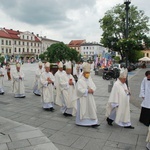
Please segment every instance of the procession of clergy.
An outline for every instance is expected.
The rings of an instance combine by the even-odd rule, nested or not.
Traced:
[[[72,71],[72,65],[70,61],[69,61],[64,64],[61,62],[59,62],[58,67],[58,71],[53,75],[50,71],[50,63],[48,62],[44,64],[44,68],[42,62],[38,62],[38,68],[35,74],[35,80],[34,84],[33,93],[38,96],[41,96],[42,103],[42,107],[45,111],[49,111],[53,112],[55,110],[54,105],[58,105],[62,108],[60,110],[64,116],[68,117],[71,116],[76,116],[76,125],[85,126],[97,127],[100,125],[98,121],[97,114],[96,105],[93,94],[96,89],[96,87],[90,75],[91,66],[88,62],[83,63],[82,68],[82,72],[78,75],[78,79],[77,84],[71,73]],[[128,72],[127,69],[122,68],[120,71],[120,75],[114,84],[106,107],[106,120],[108,125],[112,126],[114,121],[118,125],[125,128],[130,129],[135,129],[131,124],[130,117],[130,92],[126,84],[126,80]],[[141,90],[140,95],[143,99],[140,120],[144,125],[149,126],[150,124],[150,71],[147,71],[145,75],[146,75],[141,84]],[[24,78],[24,74],[21,68],[21,64],[17,63],[16,66],[16,70],[12,73],[13,83],[13,90],[15,98],[25,98]],[[4,73],[4,69],[0,66],[0,94],[2,95],[4,94],[3,83]],[[147,148],[150,149],[150,127],[149,132],[147,138]],[[63,70],[63,65],[65,65],[66,70]]]

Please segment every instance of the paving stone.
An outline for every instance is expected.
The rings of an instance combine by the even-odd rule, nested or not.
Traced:
[[[140,135],[139,135],[137,143],[138,146],[145,146],[146,144],[146,136]]]
[[[54,134],[50,137],[49,138],[52,142],[60,144],[67,146],[71,146],[79,137],[80,136],[72,134],[70,133],[58,132]]]
[[[36,138],[28,139],[31,145],[36,145],[45,143],[49,143],[51,141],[46,137],[40,137]]]
[[[16,141],[20,140],[27,139],[31,138],[44,136],[44,135],[41,131],[37,130],[33,130],[33,131],[24,132],[16,133],[11,133],[9,134],[11,138],[12,141]]]
[[[96,132],[92,131],[87,131],[83,133],[83,135],[89,137],[94,138],[103,139],[107,140],[109,138],[110,134],[111,133],[104,133],[98,132],[94,131]]]
[[[117,148],[113,147],[105,146],[100,150],[132,150],[130,149],[125,149]]]
[[[8,150],[8,148],[6,144],[0,144],[0,150]]]
[[[11,141],[8,135],[0,135],[0,144],[10,142]]]
[[[50,121],[49,121],[45,123],[42,125],[40,126],[42,127],[49,128],[55,130],[59,130],[63,128],[65,125],[66,127],[66,123],[52,120]]]
[[[81,136],[77,141],[74,141],[76,142],[72,144],[71,147],[72,147],[79,149],[83,149],[88,142],[89,142],[90,138]]]
[[[109,140],[118,142],[123,143],[129,144],[136,145],[137,139],[138,139],[138,135],[128,133],[120,132],[120,134],[115,133],[113,132],[109,138]],[[126,130],[130,130],[132,129],[128,129]]]
[[[83,149],[84,150],[102,150],[103,146],[104,146],[105,142],[104,140],[96,139],[91,139]]]
[[[9,149],[15,149],[19,148],[26,147],[30,146],[30,144],[28,140],[22,140],[20,141],[16,141],[8,143],[7,144]]]
[[[80,150],[82,149],[71,148],[73,147],[65,146],[60,144],[56,144],[55,142],[55,146],[60,150]]]

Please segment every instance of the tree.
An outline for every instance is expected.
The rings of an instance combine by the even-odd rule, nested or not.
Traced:
[[[129,15],[129,26],[128,28],[129,32],[128,39],[125,38],[125,8],[124,4],[118,4],[110,10],[108,10],[103,18],[99,20],[100,26],[102,28],[103,32],[102,37],[100,42],[106,47],[114,51],[118,51],[123,59],[125,58],[125,52],[127,49],[128,55],[131,57],[128,58],[130,62],[132,60],[132,56],[130,55],[129,54],[132,50],[140,50],[144,49],[143,45],[143,41],[147,39],[146,33],[150,32],[149,31],[148,24],[149,18],[146,16],[145,16],[143,11],[138,11],[136,7],[132,5],[130,6]]]
[[[54,62],[69,60],[74,61],[72,60],[77,61],[80,59],[80,55],[79,54],[76,50],[72,49],[71,49],[66,45],[62,42],[58,43],[56,43],[51,45],[51,46],[47,48],[47,56],[46,56],[48,61],[51,62],[56,63]]]
[[[5,57],[4,59],[3,55],[2,57],[0,53],[0,63],[4,62]]]

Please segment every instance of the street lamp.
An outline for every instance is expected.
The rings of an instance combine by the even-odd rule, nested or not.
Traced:
[[[125,7],[126,15],[125,21],[126,19],[125,26],[125,37],[126,41],[128,38],[128,34],[129,30],[128,32],[129,21],[129,17],[128,16],[130,7],[129,6],[131,2],[131,0],[124,0]],[[127,50],[128,52],[127,46],[125,50],[126,58],[126,69],[128,65],[128,54]],[[128,87],[128,76],[126,81],[127,85]]]

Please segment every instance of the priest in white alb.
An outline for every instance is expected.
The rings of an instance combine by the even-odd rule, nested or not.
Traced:
[[[43,63],[41,62],[38,63],[38,68],[35,73],[35,78],[33,90],[33,93],[38,96],[41,96],[40,85],[40,77],[43,72],[44,72],[43,67]]]
[[[60,80],[65,73],[65,71],[63,69],[63,63],[61,62],[59,62],[58,66],[58,70],[55,74],[55,83],[54,83],[56,90],[56,98],[55,103],[60,106],[62,105],[62,100],[63,98],[62,93],[60,87]]]
[[[53,75],[50,71],[50,64],[48,61],[45,65],[45,71],[41,74],[40,78],[41,86],[41,91],[42,105],[43,109],[49,111],[53,111],[54,109],[54,83],[55,79]]]
[[[61,112],[66,116],[72,116],[73,112],[73,96],[75,92],[75,80],[71,73],[72,71],[72,65],[70,61],[68,62],[66,62],[65,67],[66,65],[66,70],[64,74],[61,76],[60,81],[60,88],[62,95],[63,98],[62,99],[58,99],[61,101],[58,103],[62,105],[60,105],[61,107]]]
[[[25,98],[25,94],[24,79],[24,74],[22,70],[21,69],[21,64],[19,63],[16,64],[16,69],[15,70],[12,74],[13,80],[13,87],[14,97],[17,98]]]
[[[4,80],[4,69],[0,63],[0,95],[3,95],[4,93],[4,84],[3,86]]]
[[[140,95],[139,95],[142,99],[143,100],[141,105],[142,109],[141,107],[141,112],[139,121],[145,125],[148,126],[150,125],[150,70],[147,70],[145,74],[146,76],[143,80],[141,84]]]
[[[96,91],[96,87],[90,75],[90,73],[91,67],[89,63],[84,63],[83,68],[83,73],[79,79],[77,83],[76,90],[76,92],[77,96],[75,98],[77,97],[77,106],[76,121],[76,125],[85,126],[98,127],[99,125],[97,115],[96,102],[95,104],[94,94],[93,96],[95,89]]]
[[[126,84],[127,73],[128,73],[127,69],[122,68],[120,72],[120,75],[116,82],[114,83],[108,102],[106,108],[106,114],[108,125],[112,126],[113,121],[118,125],[125,128],[134,129],[134,128],[135,127],[131,126],[130,115],[130,92]]]

